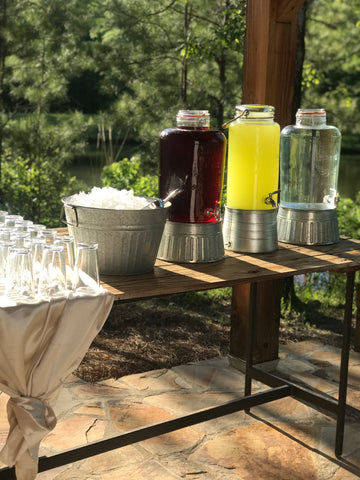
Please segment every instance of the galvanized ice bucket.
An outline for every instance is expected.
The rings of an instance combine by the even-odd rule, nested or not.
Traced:
[[[101,208],[79,206],[72,204],[72,196],[62,199],[63,207],[69,232],[74,238],[76,243],[81,242],[94,242],[98,243],[99,265],[100,274],[121,275],[143,274],[152,271],[156,258],[170,205],[168,202],[164,207],[160,207],[148,209],[126,210],[105,209]],[[148,198],[149,202],[157,199]]]

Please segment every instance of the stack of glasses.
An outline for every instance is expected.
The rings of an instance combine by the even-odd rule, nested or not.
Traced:
[[[73,237],[66,235],[59,235],[56,230],[48,229],[43,225],[35,224],[19,215],[10,215],[4,211],[0,211],[0,295],[16,302],[30,302],[64,295],[69,291],[91,294],[99,290],[99,280],[97,243],[79,243],[75,245]]]

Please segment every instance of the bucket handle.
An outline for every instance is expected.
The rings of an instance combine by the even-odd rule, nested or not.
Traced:
[[[79,223],[78,218],[77,210],[75,206],[68,205],[66,206],[70,208],[74,211],[76,220],[76,225],[70,223],[66,221],[64,205],[63,203],[61,210],[60,217],[60,221],[63,223],[68,226],[77,227]]]

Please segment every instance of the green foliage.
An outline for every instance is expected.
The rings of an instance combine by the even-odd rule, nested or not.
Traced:
[[[342,146],[351,150],[356,148],[360,130],[360,85],[359,81],[360,69],[360,54],[359,31],[360,5],[358,0],[309,0],[308,5],[306,27],[306,48],[302,79],[302,87],[303,93],[301,105],[304,108],[322,107],[326,109],[328,118],[328,123],[336,125],[343,135]],[[331,273],[309,274],[295,285],[295,304],[296,308],[304,308],[311,300],[319,301],[326,306],[333,308],[343,304],[345,292],[345,276]],[[360,193],[355,200],[341,198],[337,210],[340,234],[354,238],[360,238]]]
[[[112,0],[104,0],[101,5],[92,4],[94,20],[90,33],[95,61],[102,75],[102,92],[114,96],[114,102],[107,112],[113,118],[112,129],[114,133],[118,129],[128,133],[128,139],[137,142],[142,153],[142,163],[148,170],[154,172],[157,166],[158,137],[161,130],[174,125],[177,111],[181,108],[205,108],[210,110],[214,126],[220,126],[225,116],[230,117],[241,95],[241,72],[242,50],[245,29],[244,2],[232,2],[228,0],[155,0],[151,3],[146,0],[121,0],[121,8],[114,9]]]
[[[318,301],[326,308],[335,308],[344,305],[345,296],[346,278],[343,274],[339,274],[328,272],[319,272],[321,273],[308,274],[301,278],[302,282],[297,283],[295,286],[296,293],[301,302],[306,303],[310,301]]]
[[[0,156],[6,147],[15,161],[13,170],[9,164],[3,166],[3,199],[12,208],[19,208],[20,202],[17,193],[11,190],[10,181],[20,172],[16,184],[20,193],[19,180],[25,181],[23,192],[33,217],[50,219],[52,215],[46,205],[53,202],[42,197],[46,192],[54,198],[62,183],[62,172],[68,161],[83,148],[88,125],[79,113],[73,112],[68,122],[58,122],[56,117],[49,117],[50,112],[64,112],[67,105],[76,106],[76,99],[69,98],[77,84],[77,91],[81,82],[95,80],[99,92],[98,99],[105,98],[106,103],[93,112],[104,119],[102,132],[112,133],[113,151],[102,146],[110,161],[116,160],[125,142],[135,144],[142,160],[123,161],[104,171],[104,180],[119,188],[133,188],[137,193],[157,196],[157,178],[150,175],[157,173],[158,135],[163,128],[174,125],[178,108],[210,108],[214,126],[220,126],[225,115],[230,116],[241,93],[241,71],[242,49],[245,27],[245,1],[223,0],[119,0],[114,9],[114,1],[69,0],[65,3],[43,0],[15,0],[7,3],[0,20]],[[25,171],[31,171],[32,183],[42,185],[36,192],[27,181]]]
[[[44,114],[36,114],[16,115],[13,119],[9,120],[4,130],[5,135],[3,146],[10,149],[17,156],[21,156],[25,158],[39,157],[59,163],[63,165],[70,162],[74,155],[84,150],[85,143],[84,137],[91,119],[86,120],[82,114],[75,112],[70,117],[51,116]]]
[[[135,156],[130,159],[126,158],[123,159],[119,162],[115,162],[109,166],[104,167],[101,178],[104,186],[108,186],[119,189],[133,190],[135,195],[155,197],[157,196],[158,186],[158,178],[154,176],[141,174],[141,166],[140,157]]]
[[[4,131],[7,135],[2,145],[6,147],[1,158],[1,177],[0,181],[1,201],[5,209],[13,213],[20,214],[33,221],[51,226],[59,226],[59,221],[61,206],[61,199],[79,189],[83,186],[68,174],[63,173],[67,164],[75,152],[80,151],[83,147],[82,135],[86,128],[86,123],[81,114],[73,114],[70,119],[66,119],[62,122],[57,118],[50,119],[46,114],[28,114],[15,117],[8,122]]]
[[[6,48],[0,52],[7,54],[5,76],[4,81],[9,88],[14,101],[19,101],[22,105],[22,110],[42,112],[47,111],[54,102],[66,96],[69,76],[81,71],[87,65],[92,62],[87,56],[86,39],[88,10],[84,1],[76,0],[69,0],[65,3],[43,0],[18,0],[13,2],[8,2],[4,9],[2,18],[5,34]]]
[[[338,206],[337,211],[338,220],[339,226],[339,230],[340,234],[346,236],[359,239],[360,237],[360,191],[357,195],[355,202],[351,199],[341,199]]]
[[[303,74],[303,91],[302,108],[309,108],[316,106],[327,108],[329,122],[337,126],[346,138],[351,137],[356,138],[360,133],[360,85],[359,81],[360,69],[360,45],[359,41],[360,27],[360,5],[358,0],[318,0],[309,2],[306,26],[306,50]],[[353,142],[348,141],[344,146],[350,149],[353,147]]]
[[[1,124],[0,122],[1,198],[2,205],[8,210],[49,226],[58,226],[61,206],[61,198],[74,191],[78,186],[74,179],[63,173],[64,167],[71,159],[75,153],[84,147],[83,136],[87,126],[81,114],[74,112],[66,122],[50,121],[48,114],[51,108],[66,97],[69,80],[76,72],[80,72],[91,64],[92,60],[88,53],[86,38],[88,13],[83,0],[69,0],[66,4],[45,0],[16,0],[4,3],[0,18],[0,94]]]
[[[336,308],[344,304],[346,284],[346,277],[342,274],[338,274],[330,272],[322,272],[299,277],[300,281],[296,283],[294,292],[296,296],[295,306],[297,309],[302,308],[310,301],[318,301],[326,308]],[[353,238],[360,238],[360,191],[355,200],[347,199],[340,200],[337,211],[340,235],[347,236]],[[312,313],[308,312],[309,316]]]
[[[10,151],[6,151],[2,159],[2,178],[0,183],[1,199],[1,207],[13,214],[20,214],[36,223],[42,223],[50,227],[56,227],[61,225],[59,221],[61,206],[61,198],[65,197],[76,190],[78,186],[74,177],[70,177],[61,172],[59,163],[39,157],[35,158],[25,158],[20,156],[16,157],[12,155]]]

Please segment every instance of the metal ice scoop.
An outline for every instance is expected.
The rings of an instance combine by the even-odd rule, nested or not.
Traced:
[[[164,198],[162,199],[157,199],[154,201],[145,206],[144,208],[155,208],[159,207],[162,208],[165,206],[166,202],[173,198],[181,192],[182,190],[181,188],[177,188],[173,190]]]

